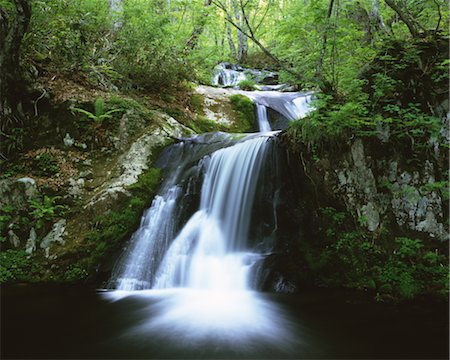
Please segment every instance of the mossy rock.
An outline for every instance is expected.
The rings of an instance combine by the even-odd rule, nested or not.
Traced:
[[[229,130],[233,132],[248,132],[252,131],[255,127],[256,122],[255,107],[253,101],[244,95],[237,94],[230,96],[230,101],[236,114],[236,122],[231,126]]]

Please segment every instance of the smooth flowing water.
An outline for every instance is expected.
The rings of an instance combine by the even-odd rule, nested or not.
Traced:
[[[263,260],[272,250],[271,244],[276,225],[277,187],[260,184],[263,172],[270,174],[269,181],[277,183],[273,152],[277,132],[271,132],[268,108],[272,109],[288,120],[295,120],[305,115],[308,110],[311,93],[281,93],[277,91],[245,92],[256,104],[259,133],[238,137],[233,140],[226,136],[198,137],[184,141],[174,146],[176,155],[171,158],[173,164],[167,169],[166,180],[151,206],[144,215],[140,226],[116,264],[106,288],[115,290],[105,292],[104,297],[111,301],[124,301],[128,298],[146,299],[152,306],[152,316],[132,332],[154,334],[170,332],[174,340],[184,338],[188,342],[202,342],[213,337],[221,342],[235,343],[239,352],[260,342],[280,352],[299,345],[295,327],[278,305],[257,291]],[[273,215],[272,228],[265,231],[272,235],[254,239],[256,234],[262,234],[258,227],[269,226],[255,219],[255,203],[257,192],[273,203],[266,212]],[[215,83],[230,86],[243,79],[241,69],[224,68],[215,75]],[[197,209],[189,213],[183,209],[192,208],[192,198],[199,196]],[[253,236],[250,240],[250,225],[256,223]],[[208,151],[201,149],[214,143],[214,148]]]
[[[269,121],[267,107],[264,105],[256,103],[257,112],[257,116],[259,131],[263,132],[272,131]]]

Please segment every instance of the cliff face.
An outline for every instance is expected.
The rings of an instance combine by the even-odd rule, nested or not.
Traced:
[[[345,103],[335,100],[292,127],[281,136],[288,157],[289,181],[285,197],[284,217],[293,217],[287,227],[298,234],[295,241],[286,236],[284,256],[291,257],[290,263],[280,266],[280,274],[289,274],[284,277],[284,283],[344,286],[374,290],[378,297],[410,298],[425,294],[446,298],[448,294],[448,218],[449,214],[448,165],[449,131],[448,88],[444,80],[449,77],[441,68],[449,54],[441,40],[423,41],[412,44],[388,44],[385,52],[376,57],[361,76],[366,85],[359,96]],[[423,67],[428,58],[428,68]]]

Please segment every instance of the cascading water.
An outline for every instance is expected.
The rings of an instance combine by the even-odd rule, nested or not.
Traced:
[[[151,288],[151,281],[153,276],[156,272],[158,264],[174,235],[174,225],[177,200],[182,189],[177,185],[173,185],[161,194],[155,197],[150,208],[144,215],[141,221],[140,227],[131,240],[128,249],[123,253],[121,261],[118,261],[113,273],[109,286],[122,290],[138,290]]]
[[[248,281],[244,275],[258,258],[257,254],[250,253],[247,239],[258,178],[268,150],[272,145],[274,132],[262,135],[250,135],[236,144],[216,151],[209,156],[203,157],[196,167],[196,171],[189,170],[185,179],[180,174],[185,166],[181,160],[169,179],[142,218],[140,228],[132,237],[128,246],[115,266],[108,287],[128,291],[156,288],[190,287],[195,288],[209,288],[218,287],[244,289]],[[177,236],[176,218],[184,200],[182,186],[176,183],[184,180],[188,185],[203,173],[205,172],[200,198],[200,209],[189,219]],[[226,138],[221,142],[225,146],[230,139]]]
[[[267,107],[264,105],[256,103],[257,115],[257,117],[259,129],[260,132],[267,132],[272,130],[269,122],[268,115]]]
[[[248,271],[259,255],[249,252],[247,239],[252,207],[258,178],[269,144],[267,137],[262,136],[239,143],[231,147],[219,150],[212,154],[202,187],[200,208],[191,218],[175,240],[167,252],[158,272],[156,284],[156,288],[171,288],[180,286],[192,288],[213,289],[243,290],[247,288],[248,280]]]
[[[239,82],[247,79],[247,77],[240,67],[239,68],[230,64],[220,63],[216,68],[216,73],[212,80],[212,84],[216,86],[232,87],[237,85]]]
[[[304,117],[312,109],[310,104],[313,94],[310,92],[303,93],[299,92],[289,92],[267,91],[253,91],[251,92],[247,91],[242,93],[244,94],[254,101],[258,105],[263,105],[267,108],[274,110],[290,121],[298,120]]]
[[[277,225],[278,191],[274,185],[268,187],[259,181],[276,184],[276,158],[273,154],[276,142],[276,132],[271,132],[268,109],[275,110],[286,119],[293,120],[304,116],[311,94],[254,91],[245,93],[255,102],[260,132],[243,137],[220,134],[198,136],[173,146],[177,153],[170,159],[173,163],[167,174],[168,179],[143,217],[139,230],[134,235],[115,267],[107,288],[117,290],[104,295],[116,300],[124,296],[148,296],[156,312],[130,334],[142,333],[155,335],[163,333],[177,341],[186,340],[183,346],[212,337],[243,345],[243,350],[255,339],[277,347],[284,347],[292,343],[289,321],[283,317],[283,311],[251,289],[259,288],[258,276],[266,258],[273,249]],[[215,82],[226,86],[236,84],[243,75],[242,71],[225,67],[215,75]],[[199,196],[197,211],[193,211],[193,199]],[[198,183],[202,188],[198,194]]]

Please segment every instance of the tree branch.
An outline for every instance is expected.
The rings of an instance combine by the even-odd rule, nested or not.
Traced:
[[[224,5],[218,0],[212,0],[212,4],[222,10],[226,15],[225,20],[242,33],[255,43],[263,52],[265,54],[281,67],[282,69],[295,77],[300,80],[302,79],[301,75],[293,71],[285,64],[268,50],[260,41],[258,41],[252,32],[252,30],[250,34],[243,29],[232,20],[230,15],[228,11]],[[248,20],[245,15],[244,17],[250,32],[251,28],[248,25]]]
[[[419,32],[417,28],[418,27],[422,28],[423,29],[411,15],[406,8],[402,9],[396,1],[392,0],[384,0],[387,5],[398,14],[399,18],[405,23],[414,39],[415,38],[419,37]]]

